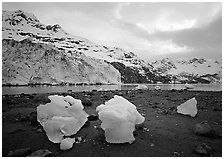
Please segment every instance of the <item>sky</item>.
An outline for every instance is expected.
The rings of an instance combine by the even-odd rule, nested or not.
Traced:
[[[22,10],[34,14],[44,25],[55,24],[59,24],[64,30],[70,34],[86,38],[96,43],[108,46],[116,47],[120,47],[128,51],[132,51],[141,58],[147,61],[165,58],[177,59],[178,58],[190,58],[194,57],[221,60],[222,56],[222,6],[221,2],[190,2],[192,3],[183,2],[179,3],[175,2],[130,2],[132,3],[124,2],[68,2],[64,3],[60,2],[8,2],[4,2],[2,5],[2,10]]]

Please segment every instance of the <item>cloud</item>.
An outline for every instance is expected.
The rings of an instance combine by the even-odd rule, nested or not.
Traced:
[[[173,41],[174,42],[180,45],[184,45],[195,48],[196,49],[201,49],[214,48],[214,49],[221,45],[222,41],[222,18],[220,17],[218,17],[205,26],[199,28],[199,27],[195,28],[185,29],[177,31],[158,31],[150,38],[159,40],[160,39],[164,40],[172,39]]]
[[[34,13],[39,20],[46,25],[58,23],[70,34],[81,36],[97,43],[110,46],[117,46],[136,53],[143,58],[146,59],[157,56],[171,56],[175,57],[180,56],[193,56],[193,54],[197,54],[199,56],[209,56],[220,57],[222,49],[222,16],[221,18],[222,7],[221,3],[152,3],[144,2],[146,3],[110,3],[96,2],[92,3],[88,2],[70,3],[29,3],[25,2],[21,3],[7,3],[3,2],[3,9],[8,10],[16,10],[20,9],[29,12]]]

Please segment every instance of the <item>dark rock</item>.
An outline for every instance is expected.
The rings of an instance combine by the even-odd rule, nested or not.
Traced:
[[[222,111],[222,109],[220,108],[215,107],[214,109],[213,107],[213,111]]]
[[[20,96],[21,97],[23,97],[27,95],[25,93],[21,93]]]
[[[95,121],[99,119],[98,116],[98,115],[91,114],[93,115],[90,115],[87,117],[89,121]]]
[[[205,143],[204,143],[200,145],[195,148],[194,151],[195,153],[206,156],[211,156],[212,151],[213,151],[212,147],[208,145]]]
[[[85,94],[89,95],[93,95],[95,93],[91,92],[88,92]]]
[[[36,97],[33,95],[28,94],[28,98],[30,99],[34,99]]]
[[[28,156],[26,157],[52,157],[53,155],[51,154],[53,153],[48,150],[41,149],[39,150],[38,150],[34,152]]]
[[[135,138],[137,135],[138,135],[136,130],[135,132],[134,130],[133,134]]]
[[[135,129],[138,130],[143,130],[144,126],[144,124],[137,124],[136,126],[135,124]]]
[[[97,90],[95,89],[93,89],[92,92],[97,92]]]
[[[29,148],[21,148],[23,149],[18,149],[13,152],[14,151],[10,151],[8,155],[8,157],[24,157],[30,154],[31,154],[31,149]]]
[[[209,125],[207,121],[202,121],[202,122],[195,125],[193,129],[193,130],[196,135],[209,136],[207,137],[211,136],[212,132],[213,131],[211,126]]]
[[[103,98],[107,100],[111,99],[110,98],[108,95],[104,95]]]
[[[87,98],[87,99],[82,100],[82,105],[85,106],[92,106],[92,101],[91,103],[90,99]]]
[[[30,119],[30,124],[33,126],[38,126],[39,124],[39,122],[37,120],[37,114],[30,114],[30,118],[29,121]]]
[[[84,127],[89,127],[90,125],[90,121],[88,119],[83,126]]]
[[[177,107],[173,106],[173,107],[168,108],[172,111],[177,111]]]
[[[152,106],[152,108],[161,108],[156,105],[153,105],[155,106]]]

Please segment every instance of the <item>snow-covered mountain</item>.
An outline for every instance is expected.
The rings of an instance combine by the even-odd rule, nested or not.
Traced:
[[[221,63],[207,60],[203,61],[202,59],[194,59],[187,61],[185,60],[174,62],[168,59],[164,59],[160,61],[155,61],[148,64],[131,52],[115,47],[110,47],[99,45],[84,38],[77,36],[70,35],[59,25],[44,25],[32,14],[20,10],[16,11],[2,11],[2,80],[3,84],[15,84],[52,83],[63,84],[68,83],[72,84],[77,83],[106,83],[154,83],[158,82],[167,83],[174,81],[180,82],[181,81],[208,82],[221,81]]]
[[[3,62],[2,71],[2,80],[3,84],[9,83],[10,84],[47,83],[90,83],[121,83],[121,76],[118,70],[108,63],[102,60],[91,58],[83,54],[83,50],[88,50],[88,47],[95,45],[86,39],[79,37],[72,36],[67,33],[58,25],[48,26],[41,24],[37,18],[33,15],[19,10],[14,12],[10,11],[3,11],[2,20],[2,58]]]
[[[113,78],[109,76],[104,78],[104,80],[97,81],[100,83],[105,83],[105,81],[112,83],[119,83],[120,81],[119,76],[120,78],[119,71],[123,73],[121,73],[121,78],[122,82],[147,82],[151,78],[146,75],[151,71],[145,67],[147,66],[145,62],[137,57],[134,53],[126,51],[120,48],[112,47],[108,47],[99,45],[84,38],[78,36],[74,36],[69,34],[65,31],[58,24],[54,25],[45,25],[40,22],[33,14],[27,13],[20,10],[16,11],[3,11],[2,16],[2,39],[9,39],[17,41],[22,41],[27,38],[35,44],[39,43],[44,44],[51,45],[51,47],[63,52],[63,56],[65,56],[71,62],[74,55],[84,57],[89,60],[96,61],[96,59],[105,65],[111,65],[110,69],[104,69],[104,72],[100,72],[105,75],[109,72],[114,73],[114,65],[119,72],[115,74]],[[123,66],[130,70],[129,74],[121,70]],[[132,76],[136,76],[136,79],[140,78],[144,81],[130,80]],[[96,71],[100,69],[97,63],[95,65],[91,65]],[[59,81],[70,82],[65,80],[61,77]],[[5,61],[10,56],[4,55]],[[21,75],[18,71],[17,77]],[[3,72],[5,76],[8,73]],[[8,54],[7,50],[4,54]],[[31,76],[36,76],[34,75],[28,75]],[[5,65],[4,67],[9,67]],[[3,75],[3,80],[5,77]],[[117,79],[117,81],[113,79]],[[76,81],[80,82],[79,80]],[[83,81],[86,82],[86,80]]]
[[[162,75],[167,76],[168,76],[177,82],[185,81],[192,82],[200,82],[204,83],[215,82],[220,82],[221,80],[221,76],[222,66],[220,62],[215,60],[200,58],[194,58],[186,60],[176,60],[174,61],[168,58],[160,60],[151,62],[149,64],[153,70]]]

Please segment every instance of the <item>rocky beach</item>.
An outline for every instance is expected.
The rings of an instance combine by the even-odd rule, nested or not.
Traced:
[[[177,90],[132,90],[110,91],[98,91],[94,90],[89,92],[73,92],[36,94],[30,94],[2,95],[2,156],[40,156],[75,157],[170,157],[174,156],[181,157],[196,157],[209,156],[222,157],[222,92],[197,91]],[[61,150],[59,145],[49,141],[44,131],[37,121],[37,115],[36,108],[41,104],[45,104],[49,102],[48,95],[69,95],[77,99],[82,100],[86,113],[90,115],[85,125],[74,136],[76,141],[71,149],[65,151]],[[97,117],[96,107],[104,103],[114,97],[114,95],[122,96],[136,106],[139,113],[145,117],[144,123],[140,125],[136,125],[136,129],[134,133],[135,141],[131,144],[127,143],[121,144],[110,144],[105,141],[104,131],[100,127],[101,122]],[[194,97],[197,101],[197,107],[198,111],[195,117],[179,114],[176,112],[176,107]],[[32,154],[37,151],[37,154]]]

